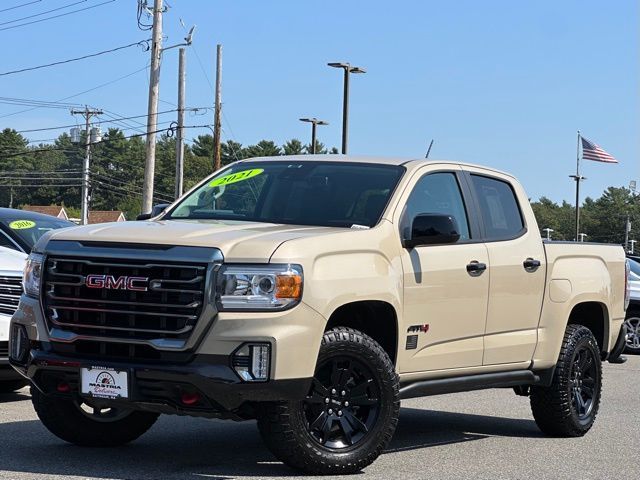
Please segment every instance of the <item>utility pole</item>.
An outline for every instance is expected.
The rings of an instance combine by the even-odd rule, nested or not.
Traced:
[[[220,170],[221,166],[221,89],[222,61],[222,45],[217,43],[216,56],[216,74],[215,97],[214,128],[214,136],[213,140],[214,154],[214,171]]]
[[[183,190],[184,158],[184,136],[183,132],[185,111],[185,98],[186,76],[185,67],[186,69],[186,51],[184,47],[179,48],[178,100],[178,112],[176,140],[176,165],[175,196],[176,199],[182,196]]]
[[[151,213],[152,207],[154,186],[155,166],[156,135],[157,125],[157,113],[159,93],[159,87],[162,41],[162,17],[164,9],[163,0],[155,0],[153,10],[153,20],[150,74],[148,106],[147,131],[146,140],[146,151],[142,205],[142,213]]]
[[[90,120],[92,116],[101,115],[103,112],[97,109],[89,109],[86,105],[84,110],[79,110],[71,109],[71,115],[82,115],[85,119],[85,155],[82,172],[82,187],[81,210],[81,225],[88,225],[89,201],[90,177],[90,165],[91,141]]]

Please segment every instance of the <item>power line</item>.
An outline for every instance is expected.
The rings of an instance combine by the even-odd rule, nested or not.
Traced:
[[[9,97],[0,97],[0,103],[4,104],[22,106],[34,106],[38,108],[50,108],[67,109],[75,107],[80,106],[79,104],[66,103],[46,101],[41,100],[29,99],[25,99]]]
[[[147,69],[147,66],[146,66],[130,73],[107,82],[103,83],[91,88],[75,94],[59,99],[57,102],[74,98],[79,96],[104,87],[112,84],[134,75]],[[0,115],[0,118],[4,118],[15,115],[32,111],[41,107],[37,106],[32,108],[14,112],[3,115]]]
[[[107,50],[70,59],[32,67],[0,73],[0,76],[5,76],[13,74],[26,72],[73,62],[114,52],[135,46],[141,46],[145,47],[145,51],[149,49],[148,40],[143,40]]]
[[[27,175],[38,174],[36,175],[47,174],[55,174],[59,173],[62,174],[68,172],[80,172],[80,169],[59,169],[61,170],[41,171],[43,170],[33,171],[26,171],[22,170],[10,171],[0,171],[0,175],[7,175],[14,174]]]
[[[21,184],[4,184],[0,183],[0,187],[23,188],[44,188],[48,187],[52,188],[75,187],[81,186],[81,183],[63,184],[31,184],[27,185]]]
[[[29,2],[28,2],[11,7],[0,10],[0,13],[3,12],[12,10],[17,9],[22,7],[27,6],[32,4],[41,2],[43,0],[34,0]]]
[[[54,147],[44,147],[46,148],[35,149],[31,149],[20,152],[15,152],[8,154],[4,154],[0,151],[0,158],[8,158],[25,155],[42,152],[66,151],[72,153],[77,153],[79,149],[70,149],[66,147],[62,147],[58,148]],[[147,133],[143,133],[110,139],[105,139],[92,143],[92,145],[100,144],[122,139],[127,139],[139,137],[147,135]],[[164,132],[170,135],[172,135],[175,129],[171,127],[164,129],[159,129],[152,132],[155,133]],[[209,128],[212,126],[204,124],[206,125],[186,125],[181,128]]]
[[[117,0],[108,0],[104,2],[99,4],[86,7],[69,12],[64,13],[42,19],[23,23],[22,24],[14,25],[2,28],[0,30],[1,31],[12,29],[37,23],[43,22],[49,20],[66,16],[75,13],[91,9],[96,8],[103,5],[115,2]]]
[[[65,5],[46,11],[20,18],[0,23],[0,26],[21,21],[24,20],[40,16],[67,8],[77,5],[81,3],[86,3],[87,0],[80,0],[73,3]]]
[[[52,127],[46,127],[35,129],[31,129],[16,131],[18,133],[29,133],[34,132],[54,130],[66,128],[71,128],[76,126],[78,124],[67,124],[69,125],[64,125]],[[111,123],[119,121],[128,120],[145,117],[148,115],[139,115],[119,118],[115,118],[111,120],[100,120],[99,123]],[[178,110],[173,108],[172,110],[167,110],[157,113],[157,115],[165,114],[175,112]],[[204,107],[194,107],[186,109],[188,111],[202,110]]]

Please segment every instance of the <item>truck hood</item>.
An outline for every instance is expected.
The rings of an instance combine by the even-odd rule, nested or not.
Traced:
[[[284,242],[297,238],[322,235],[350,230],[342,228],[291,225],[237,221],[205,220],[159,220],[152,221],[116,222],[63,229],[52,232],[48,240],[59,240],[125,243],[136,244],[158,244],[180,246],[215,247],[221,250],[226,261],[251,262],[263,263],[268,262],[275,249]]]
[[[22,275],[24,268],[27,256],[25,253],[4,247],[0,247],[0,274],[10,276]]]

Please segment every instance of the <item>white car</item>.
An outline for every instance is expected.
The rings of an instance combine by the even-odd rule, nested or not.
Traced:
[[[626,353],[640,354],[640,263],[630,258],[628,260],[630,266],[630,270],[628,279],[630,288],[630,301],[625,320],[625,324],[627,329],[626,340]]]
[[[17,308],[22,291],[22,276],[27,254],[4,247],[0,247],[0,393],[7,393],[23,387],[26,383],[22,378],[8,363],[8,348],[9,328],[11,317]]]

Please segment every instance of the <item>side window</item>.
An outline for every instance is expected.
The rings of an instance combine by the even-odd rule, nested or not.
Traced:
[[[434,213],[452,215],[457,221],[460,232],[460,240],[468,240],[470,236],[467,214],[459,185],[454,173],[443,172],[424,175],[416,184],[406,204],[402,227],[403,233],[407,235],[411,220],[418,214],[427,213]]]
[[[516,237],[524,229],[524,224],[515,194],[510,184],[500,180],[479,175],[471,175],[472,182],[476,191],[481,212],[484,222],[486,234],[488,240],[503,240]]]
[[[16,246],[4,233],[0,231],[0,246],[15,250],[18,250]]]

